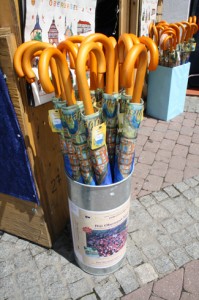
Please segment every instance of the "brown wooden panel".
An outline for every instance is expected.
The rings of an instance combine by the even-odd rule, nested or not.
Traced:
[[[33,242],[44,246],[50,248],[52,245],[51,238],[48,231],[47,225],[45,219],[44,213],[41,207],[36,207],[33,203],[15,198],[4,194],[0,194],[0,228],[5,231]]]

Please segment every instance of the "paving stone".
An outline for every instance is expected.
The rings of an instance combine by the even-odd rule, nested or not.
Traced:
[[[194,126],[194,128],[193,132],[197,134],[199,133],[199,126],[195,125],[197,126]]]
[[[45,287],[46,287],[52,284],[61,280],[61,278],[60,274],[57,269],[56,266],[47,266],[43,269],[42,269],[40,273],[42,281]]]
[[[193,239],[198,238],[199,238],[199,223],[195,223],[189,226],[186,226],[187,231],[188,231]]]
[[[154,131],[162,132],[166,133],[166,132],[168,128],[168,123],[164,122],[165,123],[158,122],[154,129],[156,130]]]
[[[168,253],[173,250],[177,248],[178,246],[176,242],[167,234],[163,233],[162,233],[158,235],[157,238],[158,241],[167,253]]]
[[[18,285],[19,285],[21,290],[23,290],[27,288],[31,288],[33,286],[37,286],[41,280],[41,279],[38,273],[37,273],[35,269],[33,273],[31,270],[28,271],[16,273],[16,281]]]
[[[169,168],[167,173],[164,179],[166,183],[168,183],[172,184],[177,182],[181,182],[183,179],[183,171]]]
[[[84,278],[80,280],[68,285],[70,293],[72,299],[77,299],[81,297],[91,293],[93,292],[93,288],[90,286],[86,280]]]
[[[190,256],[195,259],[198,259],[199,257],[199,242],[197,241],[190,243],[189,245],[185,247],[185,249]]]
[[[180,212],[184,209],[178,204],[179,203],[175,201],[175,197],[174,199],[172,198],[168,198],[170,199],[167,199],[161,202],[162,206],[166,208],[170,213],[172,215]]]
[[[143,205],[141,204],[139,200],[135,199],[133,199],[132,201],[131,199],[130,207],[133,212],[136,210],[140,209],[144,209]]]
[[[168,129],[165,135],[165,138],[168,139],[176,141],[178,139],[179,133],[180,132],[176,132],[178,131]]]
[[[152,217],[156,220],[161,220],[169,217],[169,212],[162,206],[157,204],[152,206],[151,206],[147,208],[148,211]]]
[[[141,283],[144,284],[145,284],[154,280],[158,278],[158,274],[155,271],[152,265],[148,263],[145,263],[139,266],[134,269],[136,274],[137,274],[139,278]]]
[[[85,273],[78,267],[72,263],[62,266],[61,267],[61,275],[63,280],[67,282],[65,283],[72,283],[77,281],[80,280],[85,277]]]
[[[183,194],[186,198],[190,200],[198,196],[198,192],[193,188],[192,188],[190,189],[189,189],[183,192]]]
[[[190,234],[186,229],[183,229],[179,232],[173,233],[172,236],[173,238],[178,244],[184,246],[182,245],[186,245],[190,243],[192,239],[191,235]]]
[[[163,177],[165,176],[168,169],[168,164],[163,162],[155,161],[152,166],[150,172],[150,174],[159,176]]]
[[[181,114],[177,116],[172,119],[171,120],[172,123],[178,123],[182,124],[185,116],[184,112],[183,114]]]
[[[169,125],[168,129],[177,131],[181,131],[180,130],[182,126],[180,123],[177,123],[171,122]]]
[[[194,221],[186,211],[185,211],[175,214],[175,218],[177,221],[178,222],[184,227],[193,223],[193,221]]]
[[[139,229],[141,230],[138,230],[130,234],[130,235],[132,239],[138,247],[140,247],[144,245],[146,245],[152,241],[154,240],[154,238],[148,234],[149,233],[145,230]]]
[[[198,300],[198,296],[196,295],[191,294],[186,292],[182,292],[182,294],[180,300]]]
[[[155,259],[153,259],[153,263],[157,272],[161,275],[165,275],[175,270],[175,266],[174,265],[167,255],[162,255],[164,256],[161,256]]]
[[[156,242],[155,242],[142,246],[142,250],[145,255],[150,259],[153,259],[158,257],[164,255],[164,253],[162,247]]]
[[[181,248],[178,248],[174,250],[169,253],[169,255],[173,260],[176,266],[179,268],[191,260],[189,256],[187,254],[185,250]]]
[[[136,266],[142,263],[143,261],[142,255],[139,249],[134,244],[132,240],[128,240],[127,242],[127,246],[126,257],[129,264],[134,267],[135,266]]]
[[[1,239],[0,242],[0,260],[8,259],[12,258],[15,253],[15,248],[14,248],[12,243],[6,242]]]
[[[165,162],[163,163],[169,163],[171,156],[171,151],[165,150],[161,150],[160,148],[156,154],[155,159],[155,161]]]
[[[187,208],[187,210],[188,214],[192,217],[197,221],[199,221],[199,208],[197,206],[193,205],[190,204]]]
[[[166,276],[158,281],[154,283],[153,289],[153,293],[158,296],[164,299],[175,300],[179,300],[181,295],[181,292],[183,284],[183,276],[184,272],[183,269],[180,269]]]
[[[199,182],[199,175],[198,175],[193,178]]]
[[[136,163],[133,175],[133,177],[136,176],[134,177],[145,179],[149,173],[150,172],[151,166],[143,163]]]
[[[161,190],[162,191],[156,191],[151,194],[155,197],[156,200],[160,202],[161,201],[166,200],[164,199],[168,198],[168,196],[165,192]]]
[[[140,134],[139,134],[137,138],[136,143],[137,145],[144,146],[147,140],[148,140],[148,136],[147,136]]]
[[[169,187],[164,188],[164,191],[171,197],[175,197],[180,195],[180,193],[174,188],[176,187],[171,186]]]
[[[147,284],[133,292],[121,298],[123,300],[148,300],[151,294],[152,289],[153,285],[153,283],[149,283]]]
[[[163,181],[163,178],[155,175],[148,175],[143,185],[143,189],[151,191],[156,191],[160,189],[162,185]]]
[[[158,121],[155,119],[148,117],[147,117],[145,121],[144,126],[151,127],[153,127],[153,129],[156,125]]]
[[[196,120],[197,120],[197,118],[198,114],[196,113],[185,112],[185,119]]]
[[[175,141],[168,139],[166,139],[164,138],[161,143],[160,145],[160,149],[164,150],[171,151],[174,149],[175,145]]]
[[[182,182],[178,182],[180,183],[175,183],[174,186],[179,192],[183,192],[189,188],[189,187],[186,183]]]
[[[186,117],[183,121],[183,126],[192,127],[192,129],[195,125],[195,120],[193,119],[186,119]]]
[[[185,180],[184,179],[184,183],[188,185],[188,186],[193,188],[194,187],[198,185],[197,179],[196,181],[194,178],[190,178]]]
[[[60,257],[57,253],[50,249],[51,250],[46,250],[45,252],[41,252],[37,254],[34,258],[37,266],[38,266],[39,269],[41,269],[49,265],[52,265],[58,263],[60,261]]]
[[[135,290],[139,287],[139,283],[137,281],[135,274],[133,270],[134,269],[129,266],[124,266],[124,267],[114,273],[115,276],[117,280],[121,286],[126,295],[127,294]]]
[[[194,135],[193,134],[193,130],[195,130],[191,127],[186,126],[182,126],[180,132],[180,134],[190,136]]]
[[[194,143],[198,144],[199,142],[199,134],[198,133],[194,133],[192,137],[192,143]]]
[[[178,170],[182,170],[183,171],[185,167],[186,163],[186,158],[176,155],[174,155],[173,157],[172,155],[169,165],[170,168]]]
[[[149,165],[150,165],[154,162],[155,158],[155,153],[154,153],[150,151],[142,151],[142,152],[139,157],[138,162],[139,163],[143,163]]]
[[[28,247],[32,255],[33,256],[34,256],[43,252],[44,252],[48,251],[44,248],[35,244],[31,243],[29,243]]]
[[[183,179],[187,179],[188,178],[193,177],[199,173],[199,166],[198,168],[192,167],[185,167],[184,172],[184,174]]]
[[[189,262],[186,266],[185,264],[184,282],[184,289],[185,291],[196,295],[199,296],[199,261],[197,260],[195,261]]]
[[[188,153],[189,147],[182,145],[176,144],[174,147],[173,151],[173,155],[177,155],[179,156],[186,157]]]
[[[47,295],[47,299],[53,300],[54,299],[68,299],[68,300],[72,298],[69,291],[68,287],[66,287],[63,283],[59,281],[60,282],[55,282],[51,284],[51,285],[47,287],[46,291]]]
[[[14,259],[14,264],[16,269],[24,268],[24,267],[28,269],[35,268],[36,270],[36,266],[35,262],[32,257],[31,253],[28,249],[26,250],[25,250],[15,254]]]
[[[199,144],[191,143],[191,144],[189,148],[189,153],[195,155],[199,155]]]
[[[141,223],[142,225],[142,226],[150,224],[153,220],[149,213],[144,209],[139,209],[141,210],[136,210],[134,213],[134,217],[136,220],[137,221]]]
[[[155,141],[148,139],[143,148],[145,151],[150,151],[156,153],[158,150],[160,146],[160,142],[159,141]]]
[[[192,137],[180,134],[177,140],[177,144],[184,145],[185,146],[189,146],[192,140]]]
[[[28,287],[23,289],[22,292],[22,296],[23,294],[24,299],[33,300],[37,299],[39,300],[46,299],[43,297],[45,297],[40,286],[38,285],[33,285],[32,287],[28,288]]]
[[[140,203],[145,207],[147,208],[148,207],[155,204],[156,203],[152,195],[147,195],[143,197],[140,197],[139,199]]]
[[[161,142],[165,135],[165,133],[163,132],[153,131],[149,137],[150,140],[157,141]]]
[[[131,196],[132,194],[132,198],[136,198],[136,197],[142,188],[142,187],[144,183],[144,179],[136,177],[133,175],[133,179],[132,190],[133,190]]]
[[[187,159],[186,165],[189,167],[192,167],[199,168],[199,157],[198,155],[188,154]],[[199,174],[195,175],[196,176]]]
[[[1,239],[2,241],[9,242],[14,244],[18,241],[18,237],[16,237],[16,236],[5,233],[4,233]]]
[[[15,265],[14,267],[13,259],[8,259],[10,260],[0,261],[0,278],[2,278],[12,274],[15,270]]]
[[[163,226],[168,232],[170,234],[177,232],[182,228],[179,223],[174,219],[176,218],[168,218],[168,219],[161,221],[161,223]]]
[[[195,206],[199,207],[199,197],[195,198],[191,199],[191,200]]]
[[[152,296],[148,299],[151,300],[162,300],[164,299],[157,296]]]
[[[119,298],[123,296],[119,288],[119,283],[115,282],[107,282],[104,284],[98,285],[94,288],[99,299],[104,300],[111,300]]]
[[[145,230],[147,230],[150,235],[156,239],[157,236],[161,234],[166,232],[166,231],[163,227],[159,222],[154,220],[151,224],[149,224]]]

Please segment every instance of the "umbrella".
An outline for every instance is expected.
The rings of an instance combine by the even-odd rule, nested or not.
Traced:
[[[158,32],[156,27],[155,24],[151,23],[150,22],[149,29],[149,37],[156,43],[157,47],[159,43],[158,35]]]
[[[46,92],[50,92],[54,90],[54,86],[52,84],[48,75],[48,71],[49,61],[53,58],[55,59],[57,67],[59,71],[60,77],[62,81],[65,95],[66,95],[66,99],[65,99],[69,106],[75,106],[76,102],[73,89],[72,90],[72,85],[69,71],[67,62],[64,55],[57,49],[53,48],[48,48],[42,52],[40,58],[38,67],[39,71],[40,80],[43,88]],[[73,179],[79,182],[83,182],[82,176],[80,170],[80,164],[76,150],[72,142],[72,138],[67,126],[65,119],[61,114],[61,118],[64,131],[60,138],[63,138],[65,149],[67,155],[65,158],[65,168],[68,175],[72,174]],[[54,101],[55,107],[61,108],[61,113],[65,106],[60,104],[56,101]]]
[[[133,81],[134,83],[133,88],[133,92],[131,102],[126,102],[123,121],[123,126],[121,134],[119,148],[116,155],[116,161],[114,169],[114,182],[117,182],[125,178],[132,172],[134,164],[134,157],[135,143],[137,135],[138,129],[140,125],[142,119],[143,109],[143,102],[141,101],[141,97],[147,65],[147,52],[146,47],[142,44],[137,44],[132,47],[128,53],[123,64],[122,73],[123,71],[124,81],[125,87],[131,87]],[[136,61],[138,62],[136,77],[134,82],[134,71]]]
[[[82,98],[84,106],[84,113],[83,117],[87,130],[88,140],[93,168],[95,175],[97,184],[107,185],[112,183],[110,168],[108,157],[107,149],[105,143],[105,132],[99,130],[103,129],[101,115],[99,110],[95,110],[92,104],[92,101],[86,76],[86,63],[89,52],[92,51],[95,55],[97,60],[98,66],[98,73],[104,73],[106,70],[106,61],[102,50],[97,43],[91,42],[83,42],[80,47],[77,58],[76,69],[76,74],[79,85],[79,89],[81,90],[83,98]],[[95,128],[96,130],[96,136],[94,133]],[[98,127],[96,128],[96,124]]]

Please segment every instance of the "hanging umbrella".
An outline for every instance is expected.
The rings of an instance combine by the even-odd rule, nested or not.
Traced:
[[[125,87],[131,87],[133,81],[133,92],[131,102],[127,102],[126,104],[123,121],[123,126],[121,134],[120,143],[118,151],[116,157],[116,161],[114,171],[114,182],[117,182],[125,178],[133,171],[134,161],[134,157],[135,143],[137,135],[138,129],[140,125],[142,119],[143,109],[143,102],[141,101],[141,97],[147,65],[147,52],[146,48],[143,44],[139,44],[133,46],[128,53],[123,64],[122,73],[123,71],[124,81]],[[138,62],[137,71],[135,81],[134,78],[134,70],[136,61]]]
[[[101,131],[99,134],[98,130],[96,135],[94,135],[94,130],[96,127],[96,125],[99,125],[98,129],[100,130],[100,125],[102,122],[100,111],[93,107],[88,84],[86,76],[86,63],[89,52],[92,51],[95,55],[97,59],[98,67],[98,73],[104,73],[106,70],[106,61],[103,52],[99,46],[93,42],[89,42],[85,43],[83,42],[80,47],[77,58],[76,69],[76,74],[78,81],[79,85],[79,89],[81,90],[83,97],[82,99],[84,104],[84,113],[83,117],[87,130],[88,137],[88,141],[90,149],[91,158],[94,172],[96,177],[96,181],[98,185],[106,185],[112,183],[110,168],[106,146],[104,143],[105,137]]]

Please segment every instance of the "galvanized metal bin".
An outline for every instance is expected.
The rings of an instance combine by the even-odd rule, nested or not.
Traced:
[[[71,179],[67,175],[68,187],[68,196],[70,216],[72,231],[75,259],[80,268],[86,272],[96,275],[102,275],[111,273],[118,269],[121,265],[126,253],[126,246],[128,225],[131,190],[132,172],[127,178],[117,183],[103,186],[92,186],[79,183]]]

